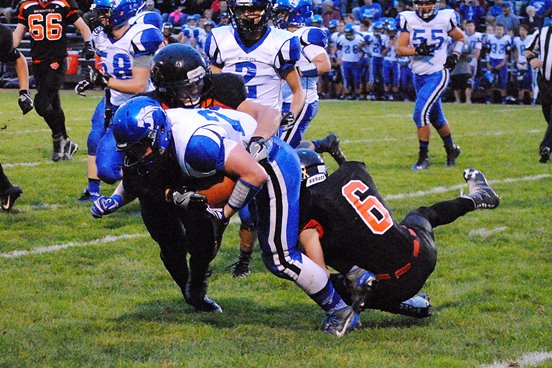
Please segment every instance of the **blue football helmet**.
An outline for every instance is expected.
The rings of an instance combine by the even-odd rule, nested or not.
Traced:
[[[265,27],[271,17],[272,4],[271,0],[228,0],[228,9],[232,25],[240,34],[251,33],[257,33]],[[259,17],[255,18],[248,17],[251,13],[248,12],[259,12]]]
[[[90,9],[95,11],[99,20],[103,27],[104,32],[111,34],[114,27],[120,27],[126,24],[131,17],[135,15],[139,7],[138,0],[95,0]],[[102,18],[107,20],[102,21]]]
[[[290,1],[292,8],[287,17],[287,22],[288,26],[300,27],[304,26],[307,19],[313,16],[313,4],[312,0],[292,0]]]
[[[290,0],[274,0],[272,8],[272,12],[273,22],[275,26],[281,29],[287,29],[287,17],[292,8]]]
[[[375,22],[373,26],[373,31],[375,34],[379,34],[383,33],[384,30],[384,26],[383,22],[378,20],[378,21]]]
[[[124,152],[125,154],[123,165],[128,168],[137,168],[139,174],[145,175],[151,171],[159,160],[167,151],[171,143],[171,128],[166,113],[158,101],[150,97],[144,96],[139,96],[129,100],[119,107],[114,115],[110,126],[115,137],[117,150]]]
[[[339,20],[335,19],[333,19],[329,22],[328,27],[328,29],[333,32],[333,30],[334,32],[339,24]]]
[[[346,39],[350,41],[354,39],[355,33],[354,27],[353,24],[347,24],[344,29],[344,31]]]
[[[320,28],[321,26],[322,28],[323,20],[323,19],[321,15],[315,15],[310,18],[311,22],[311,26]]]

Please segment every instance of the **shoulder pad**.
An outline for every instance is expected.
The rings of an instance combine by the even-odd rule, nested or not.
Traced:
[[[319,28],[311,28],[301,36],[301,43],[306,45],[311,44],[326,48],[328,41],[328,37],[327,33],[323,30]]]
[[[135,49],[135,55],[139,55],[152,54],[156,52],[161,43],[165,40],[160,30],[150,25],[141,32],[133,39],[132,43]]]

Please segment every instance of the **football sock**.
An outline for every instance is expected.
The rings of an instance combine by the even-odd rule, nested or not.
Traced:
[[[449,147],[453,145],[454,143],[451,135],[450,134],[444,137],[441,137],[445,146],[449,146]]]
[[[416,211],[428,220],[433,228],[443,225],[449,224],[465,214],[474,210],[474,205],[472,200],[468,198],[459,197],[453,200],[439,202],[429,207],[419,207]]]
[[[347,305],[336,291],[333,285],[329,279],[328,280],[324,288],[318,292],[314,294],[309,295],[323,310],[330,314],[339,309],[347,307]]]
[[[96,179],[91,179],[90,177],[88,180],[88,191],[92,194],[100,194],[100,180]]]
[[[428,155],[428,153],[429,141],[423,141],[419,140],[419,148],[420,154],[425,156],[426,158]]]

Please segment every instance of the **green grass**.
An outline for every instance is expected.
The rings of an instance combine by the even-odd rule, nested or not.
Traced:
[[[517,360],[526,352],[552,351],[552,232],[549,212],[552,207],[552,166],[539,164],[537,149],[546,126],[539,107],[491,105],[444,105],[456,142],[463,148],[456,167],[446,169],[444,148],[433,130],[430,149],[433,166],[421,173],[408,169],[417,159],[416,129],[410,118],[412,103],[324,102],[306,137],[315,139],[337,131],[348,159],[364,161],[398,220],[415,207],[455,197],[458,190],[404,197],[394,195],[462,184],[462,170],[470,166],[483,170],[503,199],[498,210],[477,211],[435,231],[439,254],[437,267],[424,288],[434,304],[434,316],[422,321],[371,310],[362,314],[363,328],[340,339],[325,336],[319,329],[323,312],[291,282],[276,278],[265,270],[256,248],[251,277],[234,280],[225,268],[237,257],[237,224],[230,225],[215,264],[208,293],[225,309],[222,315],[192,314],[159,259],[157,246],[146,234],[135,203],[100,221],[90,217],[90,206],[75,202],[86,182],[86,139],[93,110],[100,97],[97,93],[81,99],[68,91],[62,96],[70,135],[81,147],[72,162],[50,163],[51,140],[48,128],[34,111],[23,117],[16,104],[16,92],[0,92],[0,121],[8,127],[0,132],[0,158],[10,179],[24,188],[24,195],[18,200],[13,214],[0,214],[0,253],[71,243],[86,244],[108,236],[139,235],[127,239],[14,258],[0,257],[0,367],[362,367],[476,367],[498,361]],[[499,231],[485,235],[468,234],[482,228]],[[102,193],[109,194],[114,187],[103,184]],[[337,167],[328,156],[326,161],[332,170]],[[518,179],[545,174],[537,180]]]

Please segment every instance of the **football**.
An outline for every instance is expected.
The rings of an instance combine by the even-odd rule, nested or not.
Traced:
[[[210,177],[203,178],[192,185],[198,193],[204,194],[207,198],[209,206],[215,208],[221,208],[226,204],[233,190],[236,183],[235,180],[221,173]]]

